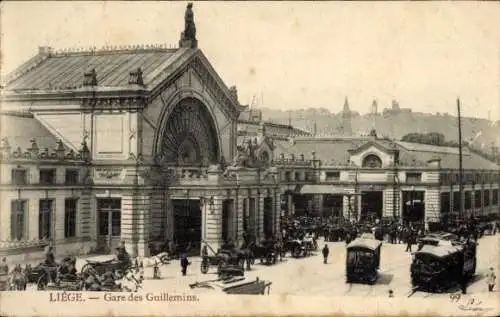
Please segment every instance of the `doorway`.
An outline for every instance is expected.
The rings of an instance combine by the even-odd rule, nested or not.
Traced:
[[[97,199],[98,230],[98,250],[104,253],[111,253],[120,245],[121,225],[121,198],[104,198],[102,199]]]
[[[234,225],[232,220],[234,213],[233,208],[234,210],[234,200],[232,199],[227,199],[223,201],[222,208],[222,241],[225,242],[232,240],[234,241],[235,235],[234,229]]]
[[[265,198],[264,199],[264,211],[263,209],[264,217],[263,221],[264,229],[264,235],[267,239],[267,237],[271,237],[274,233],[273,226],[273,200],[271,197],[267,197]]]
[[[174,213],[174,240],[177,245],[178,251],[185,252],[190,255],[193,254],[200,254],[202,233],[201,226],[202,222],[201,205],[199,200],[181,199],[172,200],[172,204]]]
[[[423,224],[425,219],[425,205],[424,201],[425,191],[403,191],[403,222],[407,224],[410,223],[419,223]]]
[[[333,217],[334,219],[337,218],[341,218],[343,215],[343,195],[335,194],[325,194],[323,197],[323,217],[328,218]]]
[[[381,219],[383,214],[383,191],[363,191],[361,194],[361,208],[360,221],[367,221],[371,222],[376,220],[374,219]]]

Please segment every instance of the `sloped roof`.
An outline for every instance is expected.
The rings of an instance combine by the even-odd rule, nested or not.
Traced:
[[[37,144],[40,149],[52,149],[56,148],[58,138],[55,136],[31,115],[27,114],[11,113],[0,113],[0,136],[7,139],[12,150],[16,150],[19,146],[23,152],[32,146],[30,140],[35,139]]]
[[[436,158],[441,158],[441,167],[445,169],[459,169],[459,148],[445,147],[431,145],[402,142],[396,142],[400,150],[400,163],[402,166],[421,165],[425,165],[430,160]],[[499,170],[500,166],[489,160],[484,158],[477,154],[471,152],[466,148],[464,146],[462,156],[464,169],[476,169]]]
[[[303,154],[308,158],[314,150],[317,158],[326,164],[337,165],[346,165],[349,155],[348,151],[361,147],[370,142],[375,142],[384,148],[393,149],[394,142],[388,140],[375,140],[364,137],[359,137],[315,138],[312,137],[308,138],[298,138],[293,141],[275,141],[276,148],[275,154],[279,156],[282,152],[286,156],[290,154],[298,155]],[[437,158],[441,159],[441,167],[445,169],[459,169],[459,154],[457,148],[445,147],[404,142],[395,142],[396,146],[399,151],[400,166],[426,166],[429,160]],[[463,153],[463,168],[466,169],[500,170],[500,166],[464,148]]]
[[[129,86],[130,73],[141,67],[143,74],[143,79],[146,86],[155,78],[158,68],[164,68],[174,59],[179,49],[154,49],[129,49],[123,50],[49,53],[38,61],[33,67],[20,74],[5,85],[5,90],[37,90],[60,89],[73,89],[82,86],[85,72],[95,69],[97,76],[98,86],[105,87],[118,87]]]
[[[317,158],[326,164],[339,165],[347,165],[347,160],[349,156],[348,150],[356,148],[367,141],[367,139],[355,138],[298,138],[293,141],[276,141],[275,155],[285,154],[285,156],[292,154],[296,156],[302,154],[309,159],[313,151],[314,151]]]

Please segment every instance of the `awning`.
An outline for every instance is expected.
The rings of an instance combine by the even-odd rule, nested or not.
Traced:
[[[344,195],[348,194],[346,191],[342,190],[337,187],[330,185],[310,185],[306,184],[300,189],[300,193],[303,194],[333,194]]]

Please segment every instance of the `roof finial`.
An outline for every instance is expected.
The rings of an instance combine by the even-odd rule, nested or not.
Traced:
[[[181,33],[181,39],[179,43],[179,47],[186,47],[195,48],[197,47],[196,32],[196,28],[194,20],[194,14],[192,9],[193,5],[191,2],[189,2],[186,9],[184,18],[185,22],[185,27],[184,32]]]

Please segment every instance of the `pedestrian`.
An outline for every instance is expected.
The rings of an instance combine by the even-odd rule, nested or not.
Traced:
[[[490,267],[490,271],[488,272],[487,277],[488,290],[489,292],[493,292],[495,285],[496,276],[494,272],[493,267]]]
[[[188,259],[186,254],[182,254],[180,260],[181,267],[182,269],[181,271],[183,276],[186,276],[187,272],[187,266],[191,264]]]
[[[8,275],[9,273],[9,269],[8,265],[6,261],[6,257],[3,257],[2,262],[0,265],[0,276],[3,275]]]
[[[389,290],[388,292],[389,296],[389,298],[393,298],[394,296],[393,290]]]
[[[324,247],[322,250],[322,252],[324,260],[324,264],[327,264],[327,260],[329,253],[329,249],[326,243]]]
[[[408,231],[407,238],[406,236],[407,246],[405,252],[412,252],[412,241],[413,243],[412,239],[413,239],[411,231]]]

